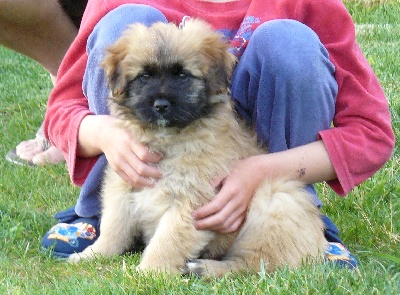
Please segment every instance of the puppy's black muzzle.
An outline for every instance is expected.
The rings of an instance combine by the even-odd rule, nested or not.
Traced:
[[[161,98],[155,100],[153,106],[156,111],[157,112],[162,115],[168,112],[171,106],[171,104],[167,99]]]

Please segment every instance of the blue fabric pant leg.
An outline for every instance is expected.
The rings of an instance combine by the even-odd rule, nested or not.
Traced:
[[[108,92],[105,74],[103,70],[99,65],[107,47],[116,41],[126,27],[133,23],[142,23],[149,26],[153,23],[160,21],[167,22],[165,16],[159,11],[149,6],[141,5],[125,4],[113,10],[103,17],[95,27],[88,40],[87,47],[88,61],[83,81],[83,91],[88,100],[90,110],[96,114],[109,114],[106,100]],[[83,185],[76,205],[75,210],[78,215],[84,217],[99,216],[101,207],[99,195],[101,181],[107,161],[103,154],[92,169]]]
[[[319,131],[330,128],[333,119],[338,88],[335,78],[335,69],[329,58],[328,53],[316,34],[308,27],[294,20],[274,20],[262,24],[255,30],[243,55],[238,63],[233,75],[231,89],[234,102],[238,111],[248,122],[253,125],[262,144],[268,147],[271,153],[285,150],[315,141]],[[331,241],[338,241],[338,230],[330,219],[323,215],[327,238]],[[322,205],[313,186],[309,184],[307,188],[313,195],[317,206]]]

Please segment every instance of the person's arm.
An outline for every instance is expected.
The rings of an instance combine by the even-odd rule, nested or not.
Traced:
[[[317,141],[306,145],[280,152],[250,157],[239,161],[229,176],[222,180],[216,180],[215,186],[222,186],[219,192],[211,202],[193,212],[192,216],[195,220],[195,227],[198,229],[205,229],[223,232],[231,232],[237,230],[246,217],[247,209],[256,190],[263,180],[268,179],[273,180],[278,178],[282,178],[301,181],[308,184],[335,179],[336,175],[328,154],[322,141]]]
[[[328,182],[335,192],[344,197],[356,186],[360,184],[377,172],[388,160],[392,154],[395,142],[388,101],[381,87],[378,79],[356,41],[355,28],[354,23],[343,2],[339,0],[316,1],[308,0],[292,1],[296,7],[293,11],[293,17],[305,24],[315,31],[328,51],[330,59],[335,67],[335,75],[338,85],[335,114],[333,123],[334,127],[320,132],[319,136],[323,141],[338,177]]]

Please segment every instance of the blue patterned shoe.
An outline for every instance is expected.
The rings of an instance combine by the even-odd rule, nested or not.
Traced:
[[[51,228],[44,236],[42,240],[42,248],[46,251],[50,251],[51,255],[57,257],[66,258],[71,254],[82,251],[95,242],[99,235],[99,222],[98,218],[82,218],[77,215],[76,214],[72,207],[69,210],[56,214],[60,222]]]
[[[346,267],[350,269],[356,269],[358,265],[357,259],[355,258],[343,244],[335,242],[329,242],[325,254],[326,261],[330,262],[341,267]]]

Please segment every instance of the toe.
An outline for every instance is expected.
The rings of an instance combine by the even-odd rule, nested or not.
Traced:
[[[57,164],[65,160],[62,152],[60,150],[53,146],[50,147],[50,148],[45,151],[38,154],[33,157],[32,162],[37,165],[53,164]]]

